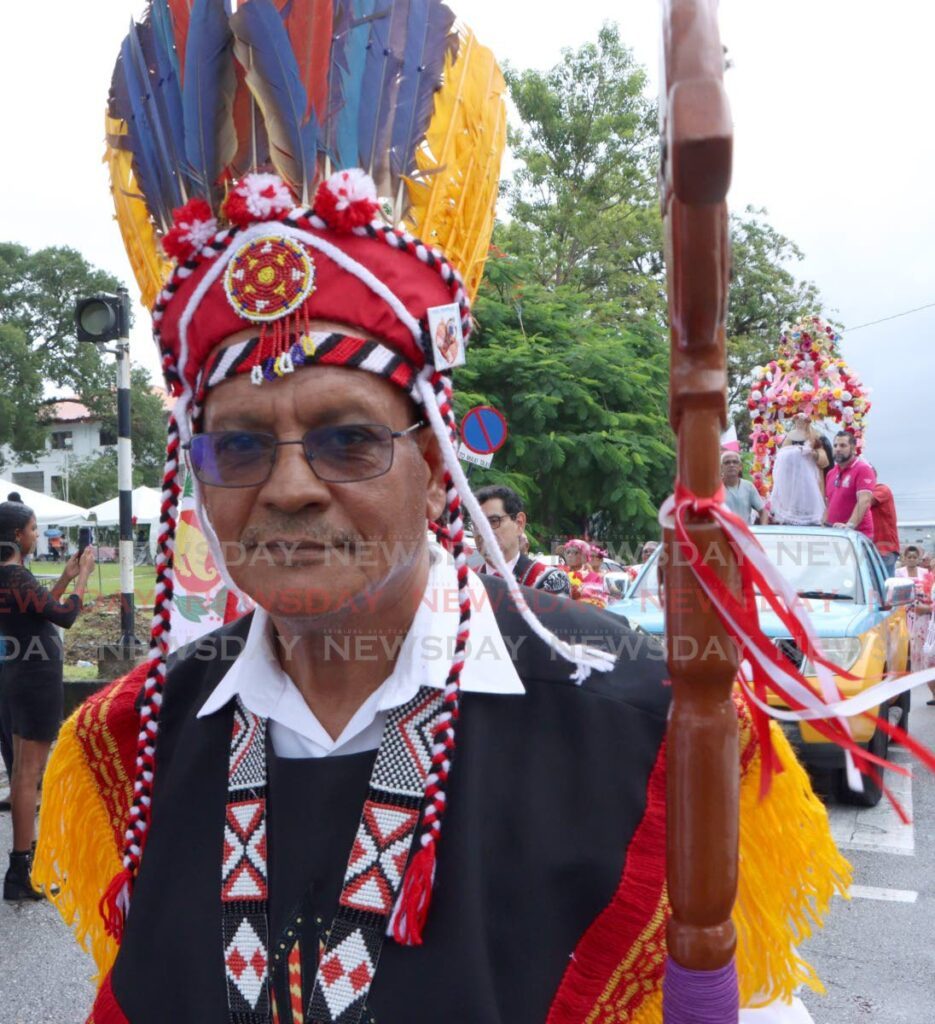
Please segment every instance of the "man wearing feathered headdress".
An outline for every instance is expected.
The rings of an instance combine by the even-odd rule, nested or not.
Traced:
[[[502,78],[492,58],[437,0],[345,3],[245,0],[231,16],[222,0],[156,1],[121,49],[108,112],[109,157],[120,224],[152,310],[165,373],[178,402],[169,427],[151,660],[86,703],[65,726],[45,784],[36,875],[94,953],[102,980],[91,1021],[382,1024],[580,1024],[601,1006],[602,1020],[658,1021],[666,918],[664,835],[666,687],[659,648],[598,611],[520,589],[462,473],[456,453],[449,357],[470,337],[470,305],[490,239],[505,126]],[[792,759],[789,772],[744,840],[757,845],[785,809],[801,818],[801,859],[737,912],[755,916],[765,955],[746,949],[746,996],[788,997],[806,970],[790,947],[786,920],[822,911],[845,871]],[[228,583],[256,601],[256,612],[210,635],[167,666],[181,460],[187,460],[211,550]],[[467,506],[499,577],[476,578],[465,559],[463,506]],[[743,773],[755,776],[758,754],[748,727]],[[449,525],[436,544],[425,529],[444,514]],[[429,325],[446,323],[442,351]]]

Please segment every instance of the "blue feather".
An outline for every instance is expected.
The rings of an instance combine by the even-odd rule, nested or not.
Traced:
[[[148,81],[140,77],[138,62],[134,54],[135,27],[131,22],[131,30],[121,46],[121,57],[114,75],[122,75],[124,90],[120,91],[120,106],[116,110],[128,125],[128,138],[133,157],[134,172],[146,197],[148,207],[155,220],[164,228],[170,226],[173,203],[171,188],[167,189],[157,139],[147,106]]]
[[[343,7],[348,13],[349,22],[346,30],[336,39],[332,54],[333,68],[338,70],[340,91],[333,94],[340,97],[340,105],[336,102],[331,109],[335,110],[333,131],[335,156],[338,170],[361,166],[362,162],[359,146],[359,119],[363,80],[363,71],[368,52],[367,47],[370,34],[370,20],[374,15],[377,0],[344,0]]]
[[[168,7],[167,0],[152,0],[150,18],[153,28],[157,46],[169,62],[176,81],[181,82],[178,54],[173,32],[171,14]]]
[[[358,143],[362,167],[374,178],[379,192],[386,194],[389,190],[389,184],[385,179],[386,159],[392,123],[392,109],[398,87],[403,48],[405,24],[410,4],[408,0],[397,0],[392,5],[381,10],[371,23],[364,69],[359,110]]]
[[[454,50],[458,37],[450,32],[455,19],[453,14],[440,0],[411,0],[401,77],[396,104],[391,141],[390,168],[394,178],[411,174],[416,170],[415,152],[424,137],[434,110],[434,95],[441,83],[446,55]]]
[[[145,22],[138,26],[139,41],[145,63],[150,72],[149,78],[155,107],[154,119],[157,118],[161,131],[160,142],[165,147],[167,167],[179,182],[179,195],[176,200],[177,205],[185,201],[192,184],[185,170],[184,128],[181,91],[172,56],[165,48],[166,40],[160,34],[156,25]]]
[[[247,81],[261,108],[268,131],[272,162],[300,193],[304,202],[308,201],[316,173],[318,142],[318,122],[313,109],[305,118],[307,96],[285,26],[272,0],[250,0],[241,4],[231,21],[240,62],[247,70]]]
[[[211,196],[223,171],[236,152],[236,139],[233,128],[232,107],[236,82],[231,45],[228,3],[224,0],[193,0],[186,44],[182,96],[186,160],[203,196]]]

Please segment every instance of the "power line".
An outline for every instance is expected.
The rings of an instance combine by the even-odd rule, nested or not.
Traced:
[[[880,319],[852,327],[848,327],[843,330],[849,333],[864,328],[899,318],[917,312],[930,308],[935,307],[935,302],[934,302],[900,312]]]

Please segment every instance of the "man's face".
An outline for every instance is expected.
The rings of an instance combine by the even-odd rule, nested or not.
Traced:
[[[721,462],[722,476],[722,480],[726,481],[735,482],[739,478],[741,467],[741,460],[739,455],[732,454],[728,454],[723,457]]]
[[[848,463],[854,455],[854,449],[849,436],[836,436],[833,442],[833,450],[834,460],[836,464],[841,465]]]
[[[300,443],[276,447],[275,464],[264,484],[240,488],[203,487],[205,504],[235,583],[271,614],[292,621],[319,621],[354,611],[370,615],[399,601],[418,575],[426,553],[426,518],[437,518],[444,506],[443,468],[437,445],[429,430],[394,440],[393,465],[384,475],[358,482],[328,483],[315,476]],[[252,430],[272,434],[280,441],[299,441],[309,429],[332,425],[382,424],[400,432],[419,420],[413,404],[400,389],[369,372],[338,367],[319,366],[306,368],[256,387],[246,374],[222,383],[209,393],[205,406],[204,431]]]
[[[519,554],[519,539],[523,532],[526,522],[525,512],[519,512],[513,519],[508,515],[500,498],[495,498],[482,503],[481,509],[491,526],[500,545],[506,560],[510,561]],[[479,548],[483,541],[479,539]]]

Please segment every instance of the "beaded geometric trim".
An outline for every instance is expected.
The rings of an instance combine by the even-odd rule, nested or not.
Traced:
[[[250,372],[255,382],[273,381],[303,366],[312,364],[333,365],[366,370],[375,373],[402,388],[415,398],[419,395],[415,386],[416,369],[397,353],[381,343],[349,336],[340,333],[306,332],[280,352],[269,352],[271,345],[270,338],[254,337],[221,349],[206,366],[200,375],[196,389],[196,406],[201,404],[207,391],[223,381],[242,373]]]
[[[444,692],[423,686],[411,701],[388,714],[356,836],[351,849],[337,912],[319,966],[305,1016],[308,1024],[359,1024],[372,983],[419,821],[424,785],[431,764],[436,718],[443,712]],[[267,1024],[272,1012],[269,955],[268,905],[266,720],[254,715],[238,699],[234,710],[221,871],[222,935],[227,987],[229,1024]]]
[[[222,925],[223,948],[230,1024],[268,1024],[271,1011],[270,1003],[267,907],[268,896],[265,721],[249,712],[238,699],[234,711],[229,763],[228,798],[225,816],[221,878]]]

